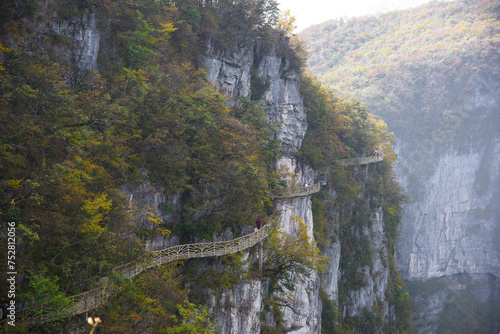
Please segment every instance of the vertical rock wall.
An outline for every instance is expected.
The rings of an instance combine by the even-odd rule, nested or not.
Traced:
[[[388,257],[387,248],[385,242],[384,225],[382,208],[379,207],[370,217],[370,225],[362,228],[359,232],[369,239],[372,256],[371,264],[360,269],[364,275],[364,284],[360,289],[348,291],[344,301],[343,316],[356,317],[361,317],[364,310],[371,310],[374,305],[378,303],[382,304],[384,308],[382,312],[386,320],[389,316],[389,306],[385,301],[385,295],[389,278]]]
[[[101,35],[98,29],[95,11],[93,7],[83,11],[80,17],[65,21],[60,21],[54,16],[51,21],[46,24],[46,28],[40,28],[40,32],[45,35],[49,35],[59,34],[71,40],[71,45],[55,46],[59,49],[59,54],[72,66],[71,83],[75,81],[91,71],[97,69],[97,60],[100,48]]]
[[[277,162],[277,169],[285,173],[289,185],[302,187],[316,180],[312,168],[297,161],[293,155],[297,153],[307,129],[306,115],[299,89],[299,74],[290,69],[287,60],[278,56],[272,51],[266,54],[257,54],[258,47],[253,50],[234,50],[230,52],[217,52],[209,45],[209,52],[204,62],[210,80],[234,103],[238,96],[251,96],[251,63],[257,68],[257,75],[265,82],[269,84],[268,90],[263,94],[261,102],[265,105],[270,122],[278,126],[276,137],[282,142],[284,157]],[[360,269],[364,278],[362,287],[357,290],[351,290],[344,293],[343,310],[343,317],[362,317],[365,311],[371,312],[376,305],[380,309],[377,314],[385,321],[393,321],[394,315],[385,299],[389,277],[388,259],[382,210],[378,208],[371,214],[370,224],[357,231],[370,241],[370,248],[373,255],[370,264]],[[324,251],[330,261],[329,270],[321,282],[318,274],[314,273],[306,280],[296,277],[296,287],[292,293],[294,301],[290,307],[282,307],[284,329],[289,333],[301,334],[320,333],[322,308],[320,296],[320,287],[324,290],[329,299],[337,303],[339,295],[338,283],[343,273],[338,270],[342,251],[338,236]],[[256,333],[260,331],[260,317],[267,288],[258,281],[236,285],[219,299],[212,298],[211,305],[219,321],[219,325],[222,333]],[[307,226],[308,235],[313,239],[313,221],[311,196],[276,199],[276,208],[280,215],[279,221],[284,232],[291,232],[295,227],[295,217],[299,217]],[[267,316],[266,325],[274,326],[272,317]],[[333,205],[336,195],[334,191],[331,195],[332,202],[327,205]],[[334,220],[338,223],[338,212],[333,212]],[[362,174],[368,174],[368,168],[364,168]]]
[[[277,163],[278,168],[286,169],[296,185],[301,186],[314,181],[314,174],[311,168],[298,163],[292,155],[298,152],[307,128],[306,115],[299,89],[299,78],[298,73],[290,69],[287,60],[278,56],[273,52],[259,57],[260,61],[255,61],[254,50],[234,48],[225,52],[215,50],[210,44],[204,62],[208,77],[224,95],[230,98],[229,104],[235,103],[238,97],[248,97],[251,93],[251,65],[257,63],[257,75],[269,85],[269,89],[264,93],[261,101],[266,107],[270,122],[278,127],[276,138],[281,141],[285,156]],[[265,289],[258,280],[250,283],[240,284],[224,294],[220,299],[211,302],[219,322],[222,333],[255,333],[260,331],[261,322],[260,317]],[[283,306],[284,326],[289,333],[320,333],[321,305],[319,297],[319,276],[314,272],[306,285],[296,284],[293,309]],[[282,199],[276,203],[277,209],[281,213],[280,220],[283,230],[288,233],[293,230],[292,217],[298,216],[308,226],[308,236],[313,237],[313,226],[310,196],[296,198]]]
[[[398,168],[399,179],[409,196],[409,202],[405,207],[402,225],[403,232],[398,242],[398,262],[402,273],[406,279],[425,279],[460,273],[474,274],[490,272],[500,276],[500,248],[497,243],[500,236],[500,210],[498,205],[500,198],[500,132],[500,116],[498,112],[500,104],[500,88],[498,84],[486,85],[482,82],[477,82],[477,86],[470,95],[465,95],[455,107],[466,115],[473,118],[464,121],[464,125],[444,143],[435,143],[427,148],[428,155],[416,156],[411,152],[422,152],[419,143],[408,142],[399,137],[397,149],[399,157]]]
[[[274,53],[270,53],[262,58],[258,66],[258,76],[270,83],[270,88],[264,94],[262,98],[263,102],[267,107],[270,123],[278,125],[278,131],[276,136],[282,144],[284,154],[290,156],[296,154],[299,150],[307,129],[306,113],[299,90],[299,74],[294,70],[289,68],[289,62],[284,58],[278,56]]]
[[[203,63],[207,71],[207,76],[209,81],[213,82],[221,93],[230,99],[229,103],[232,104],[239,97],[249,97],[251,86],[251,76],[250,72],[253,61],[253,48],[238,48],[233,45],[231,51],[224,51],[218,50],[214,47],[213,43],[209,43],[206,56]]]
[[[474,86],[459,94],[455,100],[450,102],[450,108],[461,117],[457,122],[462,123],[443,142],[429,141],[425,143],[419,143],[408,139],[407,134],[396,134],[398,159],[397,169],[399,181],[408,194],[409,200],[405,206],[397,251],[397,262],[403,277],[407,280],[411,295],[416,301],[415,321],[418,325],[417,333],[436,333],[453,328],[454,322],[447,323],[446,306],[464,308],[467,303],[478,302],[467,314],[475,322],[485,314],[491,313],[499,302],[500,298],[494,287],[490,289],[492,301],[487,305],[488,298],[475,298],[478,282],[489,282],[491,273],[494,281],[500,278],[500,126],[500,86],[497,80],[485,76],[476,78]],[[500,322],[492,317],[483,325],[492,329],[500,328]],[[485,306],[484,312],[473,313]],[[456,297],[466,295],[470,296],[462,299]],[[461,276],[458,284],[455,277]]]
[[[292,307],[282,307],[284,322],[284,327],[291,333],[298,334],[317,333],[321,333],[321,302],[319,297],[320,279],[318,273],[314,272],[308,278],[300,277],[295,278],[297,282],[305,282],[296,284],[295,291],[291,292],[294,301]],[[279,219],[284,232],[290,233],[297,227],[295,217],[299,217],[307,227],[307,235],[314,241],[313,230],[313,224],[311,196],[303,196],[276,200],[276,208],[280,215]],[[291,175],[289,182],[301,187],[308,183],[314,182],[314,173],[311,167],[297,162],[295,158],[291,157],[285,157],[278,161],[279,168],[284,169]]]
[[[325,244],[323,240],[322,251],[329,259],[328,272],[322,275],[322,288],[325,294],[322,296],[333,302],[338,314],[325,314],[325,319],[333,320],[334,324],[323,323],[322,326],[330,328],[335,327],[340,323],[347,323],[353,333],[363,333],[367,331],[375,333],[385,333],[396,320],[394,305],[390,303],[387,299],[390,288],[389,251],[387,247],[387,238],[384,231],[385,224],[382,207],[372,207],[365,187],[372,177],[378,177],[375,171],[371,171],[372,165],[351,167],[360,190],[354,203],[349,204],[339,199],[335,190],[330,189],[324,203],[324,218],[332,227],[331,231],[324,230],[324,238],[331,240]]]

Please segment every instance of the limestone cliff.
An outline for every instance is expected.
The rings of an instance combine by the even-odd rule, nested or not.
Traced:
[[[349,270],[340,268],[341,258],[349,254],[342,254],[341,236],[338,230],[334,231],[329,242],[322,250],[330,262],[327,273],[323,275],[322,280],[318,274],[313,274],[306,283],[297,284],[293,296],[293,305],[282,308],[284,327],[289,333],[321,333],[322,306],[320,288],[326,292],[327,298],[336,305],[341,305],[342,317],[337,319],[342,322],[346,319],[363,319],[366,314],[376,310],[373,314],[382,321],[375,330],[380,333],[384,327],[383,323],[390,323],[394,321],[395,315],[391,305],[386,300],[389,281],[388,257],[382,209],[378,207],[370,213],[366,225],[352,228],[353,239],[365,241],[368,246],[367,252],[373,254],[363,267],[356,269],[362,282],[358,287],[349,287],[345,277],[350,276]],[[216,52],[210,45],[208,54],[204,62],[207,69],[209,79],[234,102],[238,97],[251,95],[249,72],[253,69],[249,65],[253,63],[259,77],[269,84],[269,89],[263,93],[261,101],[266,107],[270,122],[278,125],[277,137],[282,143],[284,156],[276,164],[276,168],[287,172],[289,185],[303,186],[315,181],[317,175],[312,168],[300,162],[293,156],[299,149],[307,127],[305,110],[299,91],[299,78],[296,72],[289,69],[287,59],[277,56],[275,52],[264,54],[258,54],[259,48],[221,52]],[[226,292],[219,299],[213,298],[211,303],[224,333],[255,333],[261,328],[259,315],[263,310],[263,300],[266,295],[266,286],[257,280],[250,283],[241,284]],[[280,223],[284,231],[289,232],[293,229],[293,216],[299,216],[308,228],[308,234],[313,237],[313,219],[311,197],[306,196],[275,200],[276,209],[280,214]],[[330,194],[325,202],[330,220],[339,226],[340,208],[336,208],[336,192],[330,189]],[[368,166],[356,173],[360,188],[364,190],[365,184],[372,176]],[[359,195],[364,206],[368,206],[370,196],[362,190]],[[346,217],[342,218],[348,221],[353,209],[348,206]],[[273,326],[273,319],[268,316],[265,321],[267,325]],[[340,301],[339,288],[343,291]]]
[[[94,7],[89,7],[81,11],[78,16],[73,16],[65,20],[61,19],[57,14],[56,8],[49,6],[42,6],[36,20],[34,30],[36,38],[36,43],[42,42],[46,48],[50,50],[59,56],[62,62],[70,65],[70,71],[68,74],[68,82],[74,85],[77,80],[97,69],[97,61],[99,53],[102,31],[99,31],[96,15]],[[50,44],[46,44],[51,38],[57,41]]]
[[[498,326],[492,313],[498,310],[498,292],[494,282],[500,277],[500,250],[498,242],[500,235],[500,212],[498,204],[500,200],[500,176],[499,97],[498,82],[487,81],[485,77],[477,79],[473,88],[454,102],[454,109],[465,115],[460,127],[442,143],[426,143],[425,148],[399,133],[396,147],[399,157],[398,166],[399,180],[408,193],[409,201],[405,206],[402,224],[402,232],[398,241],[398,261],[400,269],[405,278],[410,281],[409,286],[417,305],[415,320],[419,333],[438,333],[446,328],[454,328],[459,332],[461,327],[449,319],[451,310],[459,306],[462,312],[473,304],[484,311],[468,311],[468,317],[476,317],[493,333]],[[477,293],[480,286],[485,289],[484,296]]]
[[[299,91],[298,73],[290,68],[286,58],[280,57],[273,52],[255,57],[255,50],[233,48],[233,51],[216,51],[210,44],[204,61],[209,79],[230,99],[230,103],[235,103],[238,97],[247,97],[251,94],[250,73],[252,64],[256,63],[257,75],[269,84],[269,89],[263,94],[262,102],[265,106],[270,122],[278,126],[276,137],[281,142],[285,156],[277,163],[277,168],[285,171],[291,176],[289,182],[301,187],[314,181],[314,171],[309,167],[297,162],[293,155],[299,150],[301,142],[307,128],[305,109]],[[219,300],[212,299],[212,305],[224,333],[252,333],[259,332],[261,327],[261,315],[266,290],[259,280],[248,284],[241,284],[226,292]],[[315,273],[307,285],[298,285],[294,293],[294,306],[290,307],[283,307],[284,319],[284,327],[291,333],[320,333],[321,305],[319,298],[319,276]],[[308,236],[313,237],[313,225],[310,196],[278,200],[276,204],[277,211],[281,212],[280,223],[284,231],[288,233],[293,229],[291,216],[299,216],[308,227]],[[269,325],[273,326],[273,318],[266,319]]]
[[[474,124],[466,123],[446,142],[425,147],[413,142],[405,142],[403,135],[398,141],[400,181],[411,197],[405,208],[401,237],[398,246],[398,257],[402,273],[409,279],[425,279],[460,273],[476,274],[489,273],[500,276],[500,250],[498,246],[500,212],[497,204],[500,198],[500,192],[496,185],[500,184],[500,139],[498,135],[499,121],[499,87],[492,84],[491,91],[478,82],[473,94],[465,96],[456,106],[466,114],[475,116]],[[436,151],[442,152],[437,156]]]
[[[212,43],[209,43],[207,54],[204,60],[204,65],[207,70],[208,79],[216,84],[219,90],[234,103],[239,97],[249,97],[251,93],[251,70],[254,63],[256,73],[269,87],[262,96],[262,102],[266,107],[270,122],[278,126],[278,130],[275,136],[281,142],[284,155],[294,155],[299,149],[307,128],[306,115],[299,89],[299,75],[295,69],[290,68],[290,64],[286,57],[279,56],[274,50],[264,54],[254,55],[261,52],[258,46],[253,47],[239,48],[233,45],[230,51],[216,50]]]
[[[289,187],[295,186],[302,187],[317,181],[317,174],[310,166],[298,160],[296,156],[308,127],[303,99],[300,93],[300,74],[287,57],[280,54],[276,48],[263,49],[260,45],[232,46],[227,50],[219,50],[209,41],[206,54],[201,63],[206,69],[207,77],[227,99],[227,106],[235,105],[239,99],[252,97],[252,80],[260,79],[266,88],[259,99],[265,108],[269,122],[276,127],[275,138],[281,143],[283,156],[275,164],[276,169],[284,172]],[[349,289],[344,286],[350,270],[341,267],[342,247],[339,233],[325,246],[325,253],[330,261],[328,273],[322,276],[314,271],[308,277],[292,273],[294,288],[283,292],[289,299],[288,305],[280,307],[282,327],[289,333],[302,334],[321,334],[323,305],[321,289],[326,291],[327,299],[342,306],[342,319],[360,317],[380,306],[377,316],[384,321],[392,321],[394,316],[385,300],[389,275],[387,250],[383,227],[383,217],[381,207],[371,208],[365,225],[351,228],[352,235],[365,241],[371,256],[362,268],[356,268],[356,275],[361,278],[362,284]],[[34,34],[36,40],[51,36],[63,41],[50,50],[63,58],[60,62],[68,67],[66,85],[74,85],[86,75],[99,68],[98,58],[112,62],[113,46],[101,44],[110,40],[111,31],[99,30],[110,22],[100,22],[93,6],[78,10],[79,15],[66,19],[61,19],[48,9],[39,18]],[[171,191],[169,196],[165,195],[165,188],[148,175],[149,171],[142,168],[139,173],[141,182],[136,184],[127,183],[121,187],[121,194],[127,197],[128,214],[134,217],[135,233],[144,242],[146,250],[155,250],[181,244],[180,236],[155,233],[159,219],[172,227],[182,220],[181,194]],[[264,325],[271,327],[276,326],[277,318],[270,312],[264,312],[268,289],[266,280],[249,278],[218,294],[211,294],[208,290],[206,302],[213,309],[221,333],[259,333]],[[295,217],[306,224],[308,237],[314,237],[311,195],[274,199],[274,207],[279,214],[279,224],[283,231],[288,233],[296,228]],[[234,239],[237,235],[229,230],[209,236],[215,241]],[[248,266],[257,259],[254,251],[243,255],[243,261],[248,260]],[[339,226],[339,210],[331,208],[332,220]],[[363,199],[363,206],[369,207],[370,198],[365,198],[361,190],[358,197]],[[333,207],[335,200],[335,190],[329,190],[331,197],[327,203]],[[251,232],[252,228],[246,225],[238,233],[245,234]],[[359,175],[368,174],[368,168],[364,168]],[[221,264],[202,264],[206,267]],[[42,47],[51,46],[44,41]],[[192,237],[190,242],[200,241]],[[364,185],[361,179],[360,188]]]

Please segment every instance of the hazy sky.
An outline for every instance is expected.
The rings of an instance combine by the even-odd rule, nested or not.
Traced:
[[[297,20],[296,24],[298,28],[294,31],[297,33],[311,25],[320,23],[331,19],[345,16],[348,17],[361,16],[369,14],[383,13],[389,11],[417,6],[431,1],[429,0],[277,0],[280,4],[280,9],[283,11],[289,9],[291,13]]]

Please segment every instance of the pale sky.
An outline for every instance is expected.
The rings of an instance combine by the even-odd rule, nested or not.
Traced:
[[[297,29],[293,32],[297,33],[314,24],[317,24],[332,19],[342,17],[353,17],[371,14],[384,13],[389,11],[414,7],[431,1],[429,0],[277,0],[280,4],[281,11],[290,10],[291,15],[297,19]]]

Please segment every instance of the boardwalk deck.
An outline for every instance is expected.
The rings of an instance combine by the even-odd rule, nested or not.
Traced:
[[[131,279],[147,269],[178,260],[226,255],[245,250],[257,244],[262,241],[268,236],[269,225],[265,224],[261,229],[247,235],[228,241],[188,244],[175,246],[160,250],[154,251],[147,255],[142,257],[135,261],[114,268],[112,272],[119,272]],[[108,277],[103,277],[98,287],[80,294],[68,297],[74,304],[70,307],[50,316],[46,315],[37,318],[33,318],[28,322],[35,323],[44,323],[49,322],[58,318],[72,316],[84,313],[104,305],[111,294],[111,289],[108,283]],[[0,332],[4,333],[7,327],[7,321],[2,321],[0,328]],[[16,314],[24,312],[27,310],[20,310]]]
[[[130,263],[119,266],[113,269],[113,272],[119,272],[131,279],[147,269],[171,262],[179,260],[217,256],[221,256],[234,253],[245,250],[257,244],[267,238],[269,226],[265,225],[260,230],[242,237],[228,241],[188,244],[175,246],[153,252]],[[35,319],[31,319],[31,322],[42,323],[48,322],[64,316],[72,316],[84,313],[104,305],[111,294],[110,286],[108,283],[108,278],[104,277],[96,288],[80,294],[68,297],[73,303],[72,307],[62,310],[57,314],[51,316],[45,315]],[[280,199],[298,197],[311,195],[320,191],[321,187],[319,183],[308,187],[295,187],[286,189],[283,195],[275,196],[270,196],[275,199]],[[345,159],[338,161],[342,166],[362,165],[379,162],[383,160],[383,156],[372,156],[372,157]],[[4,333],[6,329],[7,323],[5,320],[0,325],[0,333]],[[27,312],[25,310],[18,310],[15,314]]]

